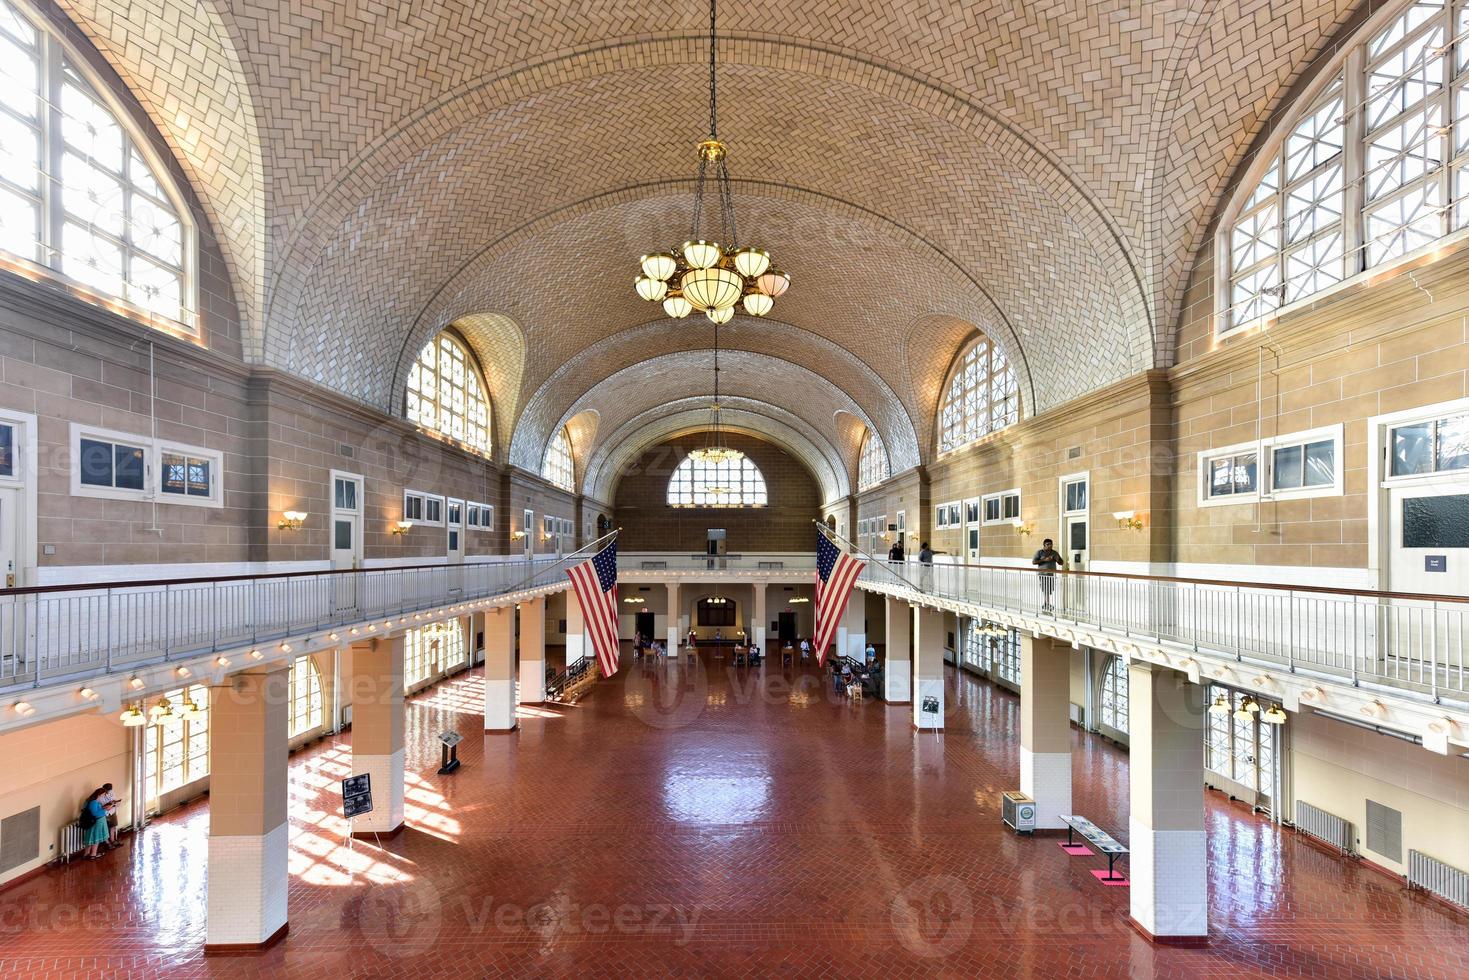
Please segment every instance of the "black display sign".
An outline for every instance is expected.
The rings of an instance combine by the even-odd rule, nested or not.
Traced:
[[[939,710],[939,700],[935,697],[930,696],[922,698],[921,708],[924,713],[933,714],[938,714]]]
[[[350,819],[372,811],[373,807],[371,791],[370,774],[361,774],[348,777],[341,781],[342,789],[344,816]]]

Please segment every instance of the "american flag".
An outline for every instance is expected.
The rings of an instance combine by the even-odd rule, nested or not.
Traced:
[[[822,529],[818,529],[817,553],[818,561],[816,587],[816,651],[819,665],[824,665],[827,649],[833,641],[856,579],[864,567],[864,563],[841,551]]]
[[[582,609],[587,631],[591,636],[601,673],[605,678],[616,672],[619,665],[617,587],[617,547],[615,539],[590,559],[575,566],[568,571]]]

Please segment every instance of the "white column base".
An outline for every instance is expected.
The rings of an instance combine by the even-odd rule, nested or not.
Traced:
[[[404,823],[404,806],[405,758],[403,748],[389,755],[354,755],[352,764],[355,774],[370,774],[373,810],[352,820],[352,832],[356,835],[394,832]]]
[[[1205,831],[1156,831],[1134,820],[1129,823],[1129,852],[1127,867],[1130,879],[1130,914],[1134,921],[1156,939],[1204,937],[1208,934],[1207,899],[1207,852]]]
[[[1070,753],[1036,753],[1022,746],[1020,750],[1020,790],[1036,802],[1036,829],[1065,829],[1059,816],[1072,814],[1072,759]]]
[[[911,661],[902,661],[890,660],[885,662],[883,675],[885,692],[884,697],[888,703],[907,703],[911,700],[912,668]]]
[[[493,678],[486,677],[484,681],[485,689],[484,725],[485,731],[509,731],[517,726],[516,703],[516,682],[509,678]]]
[[[761,626],[754,629],[754,644],[759,647],[762,653],[766,653],[766,635],[767,627]]]
[[[545,700],[545,661],[522,659],[520,663],[518,693],[519,704],[542,704]]]
[[[944,691],[944,682],[942,678],[919,678],[913,700],[913,711],[914,727],[922,730],[943,729],[945,704]],[[934,713],[924,712],[924,699],[932,697],[937,700],[938,711]]]
[[[284,822],[271,831],[259,836],[211,836],[208,840],[208,872],[206,947],[258,945],[272,938],[287,922],[287,899],[289,880],[289,822]]]

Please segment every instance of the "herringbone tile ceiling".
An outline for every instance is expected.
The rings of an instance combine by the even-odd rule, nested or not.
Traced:
[[[729,143],[743,236],[770,248],[797,283],[776,313],[796,342],[760,338],[776,362],[832,378],[882,434],[897,470],[930,456],[939,382],[962,337],[977,328],[993,335],[1020,367],[1027,414],[1147,367],[1171,364],[1174,323],[1191,261],[1230,177],[1276,105],[1351,14],[1353,0],[1128,0],[958,3],[947,0],[726,0],[721,9],[721,135]],[[651,311],[630,290],[638,253],[682,238],[689,219],[693,142],[704,134],[704,0],[649,2],[276,0],[58,0],[136,92],[197,186],[232,271],[249,356],[391,410],[406,362],[433,331],[464,317],[492,376],[500,453],[538,455],[551,426],[574,407],[606,409],[593,387],[629,364],[577,357],[630,331],[646,338]],[[689,324],[661,323],[647,342],[648,359],[691,348]],[[807,418],[789,373],[781,406]],[[830,445],[841,441],[829,418],[818,430]],[[543,392],[552,377],[567,384],[566,394]]]

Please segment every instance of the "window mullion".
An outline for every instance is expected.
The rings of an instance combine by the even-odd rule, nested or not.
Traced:
[[[60,271],[64,266],[61,250],[63,217],[62,166],[64,147],[61,112],[62,54],[50,36],[43,30],[38,48],[42,63],[42,86],[44,109],[42,114],[43,142],[46,169],[41,181],[43,200],[42,241],[41,246],[42,264]]]
[[[1444,20],[1443,35],[1447,42],[1439,59],[1439,79],[1440,87],[1437,97],[1440,111],[1439,122],[1442,133],[1438,175],[1440,211],[1439,216],[1439,237],[1448,234],[1453,227],[1452,162],[1454,151],[1454,133],[1452,103],[1455,55],[1454,31],[1453,22],[1455,4],[1445,1],[1442,16]]]

